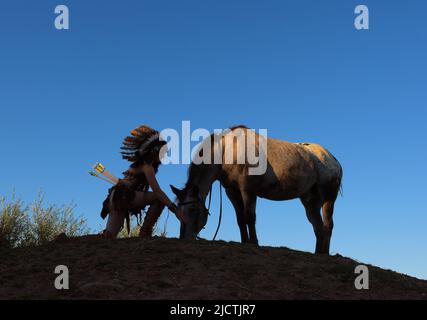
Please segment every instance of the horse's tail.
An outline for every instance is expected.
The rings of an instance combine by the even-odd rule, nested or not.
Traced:
[[[338,186],[338,191],[342,198],[343,196],[343,186],[342,182],[343,174],[343,170],[340,164],[340,174],[338,178],[337,177],[338,182],[337,180]]]
[[[335,197],[337,197],[339,193],[343,198],[343,186],[342,182],[343,176],[343,170],[341,165],[334,155],[333,155],[329,152],[328,152],[332,157],[335,161],[338,169],[336,173],[336,178],[335,182],[336,188],[334,192],[335,193]]]
[[[340,194],[342,198],[343,196],[343,189],[342,180],[341,179],[339,183],[339,187],[338,191],[339,189],[339,194]]]

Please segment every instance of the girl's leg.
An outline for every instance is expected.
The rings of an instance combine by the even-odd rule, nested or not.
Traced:
[[[104,230],[103,235],[106,237],[116,238],[121,229],[122,229],[125,217],[123,213],[117,211],[113,211],[109,213],[106,229]]]
[[[157,197],[155,193],[147,191],[149,192],[137,192],[134,200],[132,204],[132,207],[139,210],[147,205],[150,206],[148,210],[142,226],[140,230],[140,236],[146,238],[150,238],[152,235],[153,229],[164,208],[164,206],[161,202]]]
[[[145,191],[147,192],[135,192],[135,197],[132,203],[131,202],[131,207],[135,209],[140,209],[145,207],[146,206],[151,204],[157,200],[157,196],[152,192],[150,191]]]
[[[142,226],[140,230],[140,237],[147,238],[151,238],[152,236],[153,229],[164,208],[164,206],[161,202],[160,200],[155,200],[150,206],[148,210]]]
[[[137,192],[133,201],[129,207],[136,211],[141,209],[150,204],[150,207],[144,220],[143,225],[140,230],[140,237],[151,237],[154,226],[161,214],[165,206],[158,200],[156,195],[152,192],[146,191],[148,192]],[[125,213],[114,210],[109,214],[106,228],[103,233],[103,236],[111,238],[116,238],[118,234],[123,226],[124,221],[125,217]]]
[[[123,226],[126,213],[116,210],[111,210],[108,216],[108,219],[106,227],[102,234],[104,237],[111,238],[116,238]],[[153,194],[152,192],[136,192],[135,198],[131,204],[130,203],[130,208],[139,210],[147,205],[152,202]]]

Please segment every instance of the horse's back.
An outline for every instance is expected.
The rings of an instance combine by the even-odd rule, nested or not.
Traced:
[[[259,196],[273,200],[285,200],[299,197],[307,193],[315,186],[337,189],[341,183],[342,171],[340,164],[330,152],[320,145],[311,143],[295,143],[268,137],[267,140],[266,156],[267,164],[266,170],[263,174],[251,176],[244,170],[240,170],[241,165],[236,165],[236,163],[222,165],[222,169],[225,174],[224,185],[233,184],[251,190]],[[232,135],[226,134],[224,153],[236,156],[238,151],[245,150],[245,140],[238,140],[235,143]],[[234,134],[245,135],[249,133],[260,136],[246,128],[239,128],[241,131],[233,130]],[[243,144],[241,148],[236,147],[239,143]]]

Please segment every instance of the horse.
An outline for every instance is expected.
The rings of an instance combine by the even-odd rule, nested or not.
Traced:
[[[206,199],[212,185],[216,181],[220,181],[235,210],[242,243],[252,243],[258,245],[258,241],[256,229],[256,202],[258,197],[276,201],[289,200],[299,198],[303,205],[308,219],[312,225],[316,239],[315,254],[329,254],[330,244],[332,234],[334,205],[341,187],[343,171],[339,162],[330,152],[320,145],[312,143],[293,143],[271,138],[267,138],[244,126],[236,126],[228,129],[220,134],[213,134],[203,140],[190,165],[188,172],[188,179],[183,190],[170,185],[173,192],[177,197],[179,209],[183,211],[187,218],[187,223],[181,223],[180,238],[188,240],[195,239],[207,222],[209,212],[205,205]],[[255,153],[258,154],[258,168],[263,158],[267,161],[264,170],[256,174],[250,174],[255,167],[254,162],[249,160],[247,150],[250,145],[254,146]]]

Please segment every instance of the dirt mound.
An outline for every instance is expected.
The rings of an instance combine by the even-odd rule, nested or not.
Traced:
[[[427,299],[427,281],[421,280],[369,265],[370,290],[356,290],[354,286],[356,275],[354,271],[359,262],[340,256],[320,256],[284,248],[262,247],[222,241],[206,241],[186,242],[175,239],[155,238],[151,240],[144,240],[136,238],[116,240],[111,240],[88,236],[68,239],[63,237],[47,245],[33,248],[7,249],[0,250],[0,299],[184,299]],[[54,286],[56,275],[53,271],[57,265],[66,265],[69,270],[69,290],[56,290]]]

